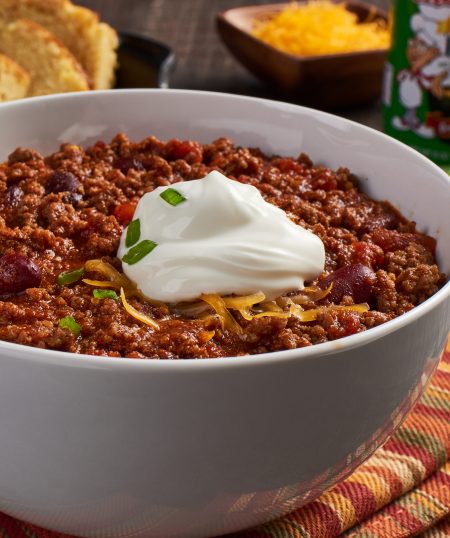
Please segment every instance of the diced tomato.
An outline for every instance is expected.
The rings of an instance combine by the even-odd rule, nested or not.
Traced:
[[[304,168],[297,162],[292,159],[286,158],[281,158],[274,162],[274,163],[277,168],[283,173],[287,173],[292,171],[296,173],[300,173],[302,172]]]
[[[402,233],[395,230],[388,230],[380,228],[376,228],[370,235],[373,242],[381,247],[386,252],[404,249],[412,242],[418,243],[422,245],[434,255],[436,248],[436,240],[424,234]]]
[[[182,141],[175,139],[168,141],[166,146],[167,156],[169,160],[185,159],[189,164],[200,163],[202,160],[202,149],[200,145],[196,142],[192,141]]]
[[[320,169],[315,171],[312,179],[312,186],[314,190],[321,189],[327,191],[333,190],[337,188],[337,181],[336,174],[332,170],[324,169]]]
[[[366,220],[362,225],[358,233],[369,233],[377,228],[391,229],[395,228],[398,224],[398,220],[397,216],[393,213],[383,213],[375,216],[369,215]]]
[[[119,205],[114,209],[113,214],[121,225],[127,226],[132,219],[136,208],[137,203],[124,203]]]
[[[359,315],[354,312],[348,311],[346,312],[342,312],[340,316],[340,322],[345,333],[341,336],[349,336],[357,333],[360,329],[360,324]]]
[[[384,262],[384,255],[383,251],[380,246],[373,243],[369,243],[364,241],[356,242],[352,245],[353,252],[352,253],[352,263],[360,263],[368,266],[374,269],[378,268],[382,266]]]

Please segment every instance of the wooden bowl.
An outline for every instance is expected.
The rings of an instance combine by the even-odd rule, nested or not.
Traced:
[[[239,7],[221,12],[217,16],[217,27],[221,38],[236,58],[255,75],[276,89],[304,103],[327,108],[333,108],[365,103],[378,99],[381,95],[382,75],[387,49],[312,56],[297,56],[284,52],[269,45],[252,35],[252,29],[255,21],[268,18],[291,4],[281,3],[267,5]],[[386,21],[387,17],[386,13],[368,4],[355,0],[346,1],[347,10],[355,13],[361,22],[370,14],[375,13],[377,17]]]

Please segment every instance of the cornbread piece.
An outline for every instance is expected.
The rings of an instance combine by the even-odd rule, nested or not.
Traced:
[[[0,23],[0,51],[8,55],[28,72],[31,78],[31,82],[28,95],[33,96],[64,92],[89,90],[86,74],[71,53],[47,30],[41,26],[28,20],[19,20],[10,24]]]
[[[105,23],[101,23],[97,14],[90,10],[73,4],[68,0],[0,0],[0,18],[9,22],[19,19],[29,19],[43,26],[58,38],[72,53],[84,69],[88,76],[90,85],[94,89],[106,89],[112,87],[114,80],[114,72],[117,62],[116,51],[118,44],[118,38],[115,30]]]
[[[23,98],[27,95],[28,89],[30,85],[30,77],[26,71],[19,65],[8,57],[0,53],[0,102]]]

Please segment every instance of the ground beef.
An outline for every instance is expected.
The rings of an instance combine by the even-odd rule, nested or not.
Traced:
[[[375,202],[358,189],[358,179],[344,167],[334,171],[322,166],[315,166],[305,154],[292,158],[264,155],[259,149],[237,147],[225,137],[205,146],[193,141],[171,140],[165,143],[151,137],[135,144],[119,133],[109,145],[101,141],[86,150],[68,143],[57,152],[45,158],[32,149],[18,148],[0,168],[0,291],[0,339],[32,346],[103,356],[162,359],[218,357],[260,353],[308,346],[336,339],[369,329],[406,312],[425,300],[444,284],[445,278],[436,264],[434,239],[416,231],[415,226],[387,202]],[[219,318],[187,319],[164,305],[154,305],[137,297],[129,297],[130,305],[159,321],[159,331],[140,323],[126,312],[121,302],[112,298],[93,298],[93,288],[81,281],[64,286],[57,283],[59,273],[83,266],[86,260],[102,258],[121,270],[116,254],[123,229],[132,218],[135,205],[141,196],[157,187],[200,178],[215,169],[238,181],[256,186],[267,201],[283,209],[294,222],[311,230],[321,238],[326,248],[325,272],[312,284],[324,287],[334,280],[334,290],[321,299],[303,304],[304,309],[319,309],[316,321],[302,322],[296,318],[262,317],[247,321],[236,313],[236,318],[243,330],[241,335],[222,329]],[[25,282],[39,274],[38,284],[13,293],[6,292],[15,276],[2,269],[1,260],[15,258],[21,265],[20,279]],[[361,312],[333,306],[351,307],[359,296],[369,303],[370,311]],[[68,316],[77,322],[80,334],[60,325],[60,320]]]

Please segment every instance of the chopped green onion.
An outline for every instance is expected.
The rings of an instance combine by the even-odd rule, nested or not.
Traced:
[[[70,330],[74,335],[78,337],[81,331],[81,327],[80,326],[75,320],[72,316],[67,316],[59,320],[59,326],[62,328],[66,328]]]
[[[109,298],[115,300],[119,299],[117,294],[114,290],[102,289],[94,289],[93,292],[93,297],[97,299],[104,299]]]
[[[60,273],[57,278],[57,282],[59,285],[66,286],[73,283],[78,281],[83,275],[85,271],[84,267],[83,267],[70,271]]]
[[[163,191],[160,195],[160,197],[166,201],[168,203],[173,206],[176,206],[185,201],[186,201],[186,199],[181,193],[176,190],[172,188],[168,188]]]
[[[139,243],[133,247],[123,256],[122,260],[127,264],[132,265],[138,262],[153,250],[157,245],[154,241],[148,240],[144,240]]]
[[[140,221],[141,220],[138,219],[131,221],[129,225],[128,225],[126,237],[125,242],[126,247],[130,247],[137,243],[139,241],[140,237]]]

